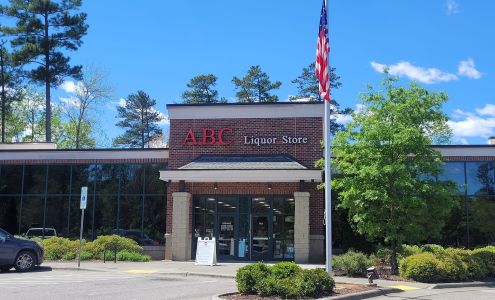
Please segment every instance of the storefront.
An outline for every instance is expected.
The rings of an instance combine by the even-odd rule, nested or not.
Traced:
[[[319,103],[260,103],[252,104],[168,105],[170,121],[169,168],[160,172],[160,178],[168,183],[166,240],[167,258],[175,260],[188,260],[194,257],[197,237],[217,238],[218,259],[231,260],[294,260],[299,262],[320,261],[323,256],[323,194],[317,187],[322,178],[321,170],[315,168],[315,163],[322,155],[321,143],[323,128],[323,105]]]

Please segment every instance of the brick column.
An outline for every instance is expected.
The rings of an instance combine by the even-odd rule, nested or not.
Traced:
[[[295,212],[294,235],[294,248],[295,262],[300,263],[308,263],[309,257],[310,234],[309,227],[309,201],[310,193],[306,192],[294,192],[295,208]]]
[[[186,192],[174,192],[172,195],[173,201],[172,224],[172,260],[179,261],[186,261],[191,259],[191,235],[189,229],[190,204],[191,198],[191,194]]]

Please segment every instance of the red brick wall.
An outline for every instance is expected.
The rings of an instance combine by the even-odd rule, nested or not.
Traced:
[[[170,125],[170,135],[169,146],[170,152],[169,169],[176,169],[190,162],[202,154],[217,155],[263,155],[284,154],[293,156],[298,161],[310,169],[314,169],[314,162],[323,155],[320,143],[323,137],[323,127],[322,118],[287,118],[265,119],[256,118],[250,119],[219,119],[197,120],[172,119]],[[229,145],[222,145],[218,143],[214,145],[183,145],[190,128],[194,131],[197,141],[201,143],[201,134],[202,128],[214,128],[217,132],[222,128],[233,128],[233,133],[225,133],[224,138],[233,143]],[[260,137],[277,137],[277,143],[270,145],[244,145],[244,136],[252,136]],[[308,144],[282,144],[282,135],[308,138]]]

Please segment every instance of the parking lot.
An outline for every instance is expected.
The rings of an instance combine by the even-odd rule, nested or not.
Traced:
[[[118,271],[110,272],[85,271],[52,269],[48,267],[43,267],[34,272],[19,273],[12,270],[6,273],[0,273],[1,300],[20,299],[144,299],[210,299],[212,295],[235,290],[235,284],[233,279],[205,277],[163,275],[129,270],[125,272]]]

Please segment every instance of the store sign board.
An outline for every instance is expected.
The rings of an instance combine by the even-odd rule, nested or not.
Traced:
[[[80,205],[80,209],[86,209],[87,205],[87,195],[88,187],[81,187],[81,192]]]
[[[210,239],[206,236],[204,239],[198,236],[196,254],[195,265],[209,265],[211,266],[216,265],[217,261],[216,256],[216,242],[215,238]]]
[[[217,144],[224,145],[229,145],[233,143],[231,137],[234,132],[232,128],[227,127],[216,130],[213,128],[202,128],[200,133],[195,133],[193,129],[189,129],[183,142],[183,145],[213,145]],[[253,145],[258,146],[278,144],[307,144],[309,139],[304,136],[294,136],[290,135],[274,136],[266,136],[244,135],[241,142],[245,145]]]

